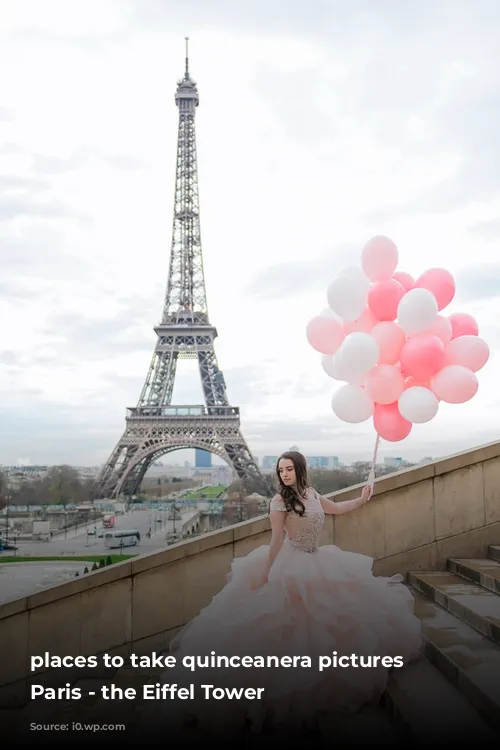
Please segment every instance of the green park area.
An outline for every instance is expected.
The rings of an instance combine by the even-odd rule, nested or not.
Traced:
[[[190,492],[183,496],[183,499],[197,499],[201,498],[214,499],[218,497],[222,493],[226,491],[226,485],[218,485],[214,486],[206,487]]]
[[[29,556],[25,557],[21,556],[0,556],[0,563],[33,562],[72,562],[79,561],[99,564],[103,559],[106,564],[112,564],[126,560],[134,557],[137,555],[115,554],[116,555],[102,556],[75,556],[71,555],[63,556],[49,556],[43,557]]]

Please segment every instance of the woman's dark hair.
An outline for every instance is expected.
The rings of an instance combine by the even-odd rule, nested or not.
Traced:
[[[294,451],[283,452],[278,459],[276,466],[276,473],[278,481],[278,491],[284,502],[287,511],[292,511],[303,517],[305,511],[305,506],[301,498],[304,497],[309,485],[307,462],[304,456],[300,452]],[[282,459],[289,459],[293,464],[296,477],[296,488],[287,486],[282,482],[279,470],[279,464]]]

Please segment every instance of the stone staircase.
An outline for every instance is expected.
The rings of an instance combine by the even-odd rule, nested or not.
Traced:
[[[425,638],[425,656],[416,663],[392,674],[381,705],[367,708],[352,716],[336,716],[321,720],[314,732],[304,730],[304,737],[298,737],[296,730],[291,737],[280,730],[253,736],[249,734],[239,738],[240,747],[264,747],[281,739],[307,741],[308,745],[371,747],[375,743],[383,743],[386,749],[408,747],[471,747],[500,747],[500,546],[492,546],[486,559],[449,559],[446,571],[409,572],[407,582],[415,598],[415,611],[422,621]],[[95,696],[73,702],[41,702],[21,709],[0,711],[1,729],[11,735],[33,739],[34,733],[29,731],[30,722],[56,723],[83,722],[97,725],[124,724],[122,731],[93,731],[95,737],[112,734],[113,741],[134,738],[147,740],[150,727],[143,715],[144,706],[129,700],[109,702]],[[102,670],[91,679],[80,680],[73,685],[81,688],[84,695],[94,691],[98,697],[100,685],[112,683],[120,687],[140,687],[144,682],[157,682],[163,670],[126,669]],[[186,741],[206,745],[206,738],[193,727]],[[90,733],[72,733],[57,737],[71,743],[79,736],[88,740]]]
[[[449,559],[447,571],[416,572],[408,574],[408,583],[415,597],[416,604],[415,611],[422,621],[425,639],[425,658],[400,673],[393,673],[385,698],[386,705],[391,707],[393,715],[413,739],[425,744],[438,734],[456,742],[473,737],[487,744],[495,737],[497,744],[500,739],[500,546],[490,546],[486,559]],[[435,706],[442,706],[444,711],[437,711]]]

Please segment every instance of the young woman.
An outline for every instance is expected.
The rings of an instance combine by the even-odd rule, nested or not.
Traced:
[[[200,657],[194,672],[176,667],[165,672],[164,682],[180,684],[193,683],[231,689],[261,688],[255,699],[208,700],[197,690],[200,701],[181,701],[192,715],[219,730],[233,723],[248,721],[257,732],[264,722],[311,723],[322,713],[337,711],[355,711],[365,704],[379,699],[384,690],[391,664],[397,668],[420,654],[422,645],[420,620],[412,613],[413,598],[399,576],[385,578],[372,576],[372,559],[364,555],[341,550],[335,545],[320,545],[320,537],[326,514],[344,514],[360,508],[370,500],[370,489],[366,486],[359,497],[339,504],[318,494],[309,484],[306,459],[299,452],[286,452],[279,458],[276,469],[279,491],[270,504],[271,542],[233,560],[227,584],[198,615],[172,641],[171,650],[179,666],[185,656]],[[181,705],[176,705],[177,719]],[[233,658],[229,665],[224,657]]]

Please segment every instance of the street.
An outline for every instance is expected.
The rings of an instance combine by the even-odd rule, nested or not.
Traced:
[[[24,596],[32,594],[40,590],[72,579],[78,571],[82,575],[86,566],[90,569],[92,563],[72,561],[72,556],[95,556],[120,555],[120,549],[105,549],[104,539],[94,535],[87,535],[87,529],[93,529],[95,524],[89,523],[88,527],[67,530],[54,536],[50,542],[37,541],[17,542],[18,552],[6,551],[0,554],[0,558],[15,556],[20,558],[55,557],[67,557],[67,561],[59,561],[0,563],[0,604]],[[167,527],[166,511],[143,511],[135,510],[117,518],[114,529],[138,530],[141,535],[140,545],[123,548],[123,555],[139,554],[167,547],[165,539]],[[102,523],[98,520],[96,532],[102,531]],[[151,539],[145,536],[151,528]]]
[[[24,557],[48,557],[78,555],[96,555],[119,554],[119,550],[105,550],[104,539],[94,535],[87,535],[87,529],[91,530],[95,527],[93,522],[89,522],[87,527],[76,529],[69,529],[54,535],[50,542],[38,541],[17,541],[18,550],[15,556]],[[140,532],[141,536],[140,545],[124,548],[124,554],[140,554],[165,547],[166,523],[166,511],[135,510],[123,515],[117,516],[116,523],[113,529],[136,530]],[[96,523],[98,534],[102,529],[102,522],[98,519]],[[6,551],[2,556],[10,556],[15,553]],[[149,540],[146,535],[151,528],[151,537]]]

